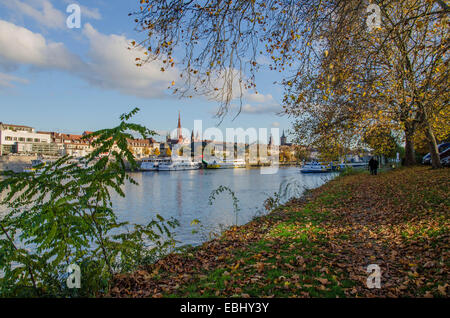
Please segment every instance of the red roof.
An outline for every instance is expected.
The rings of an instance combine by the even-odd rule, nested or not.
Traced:
[[[127,139],[127,143],[133,145],[137,144],[139,146],[148,146],[150,145],[150,141],[147,139]]]
[[[15,127],[22,128],[28,128],[32,129],[32,127],[28,126],[20,125],[8,124],[1,122],[0,121],[0,125]]]

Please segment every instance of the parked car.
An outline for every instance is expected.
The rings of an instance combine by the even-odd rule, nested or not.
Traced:
[[[440,156],[441,161],[446,158],[449,157],[450,157],[450,147],[445,150],[441,152],[440,151],[439,158]]]
[[[450,149],[450,142],[446,143],[443,143],[439,145],[438,146],[438,150],[441,159],[443,158],[445,158],[440,155]],[[422,163],[425,164],[431,164],[431,154],[429,153],[423,157]],[[450,154],[447,154],[445,157],[450,155]]]
[[[445,157],[445,158],[441,160],[441,164],[444,166],[449,167],[450,165],[450,156],[449,156]]]

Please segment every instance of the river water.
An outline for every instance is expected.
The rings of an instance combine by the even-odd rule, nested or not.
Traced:
[[[119,217],[119,221],[126,221],[143,225],[159,214],[167,219],[172,217],[180,221],[180,226],[175,229],[176,239],[183,245],[187,244],[196,245],[208,238],[210,232],[217,233],[224,228],[235,224],[236,218],[233,207],[233,202],[229,194],[225,192],[219,195],[211,206],[209,202],[209,197],[212,191],[222,185],[230,188],[235,194],[239,202],[239,209],[237,220],[239,225],[249,222],[253,217],[267,213],[263,206],[265,199],[277,192],[283,193],[282,200],[286,201],[289,197],[300,197],[305,189],[310,189],[318,187],[334,177],[336,173],[316,174],[301,174],[299,168],[293,167],[279,169],[276,174],[261,174],[261,169],[223,169],[180,171],[138,172],[130,174],[139,184],[139,186],[129,184],[125,186],[126,197],[113,196],[113,206]],[[199,220],[202,227],[190,224],[195,219]],[[195,228],[198,233],[192,233]]]

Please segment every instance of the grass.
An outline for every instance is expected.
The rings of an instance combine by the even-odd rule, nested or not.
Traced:
[[[399,168],[372,177],[367,173],[354,173],[342,176],[309,193],[307,200],[293,200],[265,216],[257,218],[246,225],[226,231],[221,237],[181,254],[173,254],[142,270],[128,275],[117,275],[109,296],[122,297],[355,297],[448,297],[449,241],[449,169],[431,170],[427,167]],[[382,289],[369,289],[366,285],[368,264],[378,264],[382,270]]]

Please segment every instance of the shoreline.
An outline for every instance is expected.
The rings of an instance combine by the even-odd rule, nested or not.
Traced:
[[[17,173],[22,172],[24,168],[31,165],[31,161],[36,159],[39,157],[36,155],[32,155],[28,156],[4,156],[0,157],[0,171],[6,171],[11,170]],[[293,162],[288,163],[280,163],[278,167],[300,167],[299,163]],[[244,169],[255,169],[263,167],[271,167],[266,165],[247,165]],[[142,170],[138,170],[134,171],[130,169],[127,169],[128,172],[145,172]],[[140,160],[137,160],[138,164],[140,163]],[[215,170],[213,169],[207,169],[210,170]]]
[[[377,176],[371,176],[365,171],[339,177],[308,193],[300,199],[295,199],[244,225],[229,229],[218,238],[189,249],[183,253],[172,253],[155,263],[133,273],[116,275],[107,297],[337,297],[412,297],[443,297],[448,296],[445,274],[448,270],[449,221],[443,210],[448,209],[449,169],[431,170],[426,167],[414,167],[382,172]],[[367,278],[366,267],[371,263],[381,266],[383,289],[370,289],[365,285]],[[437,247],[430,251],[429,244],[433,244]]]

